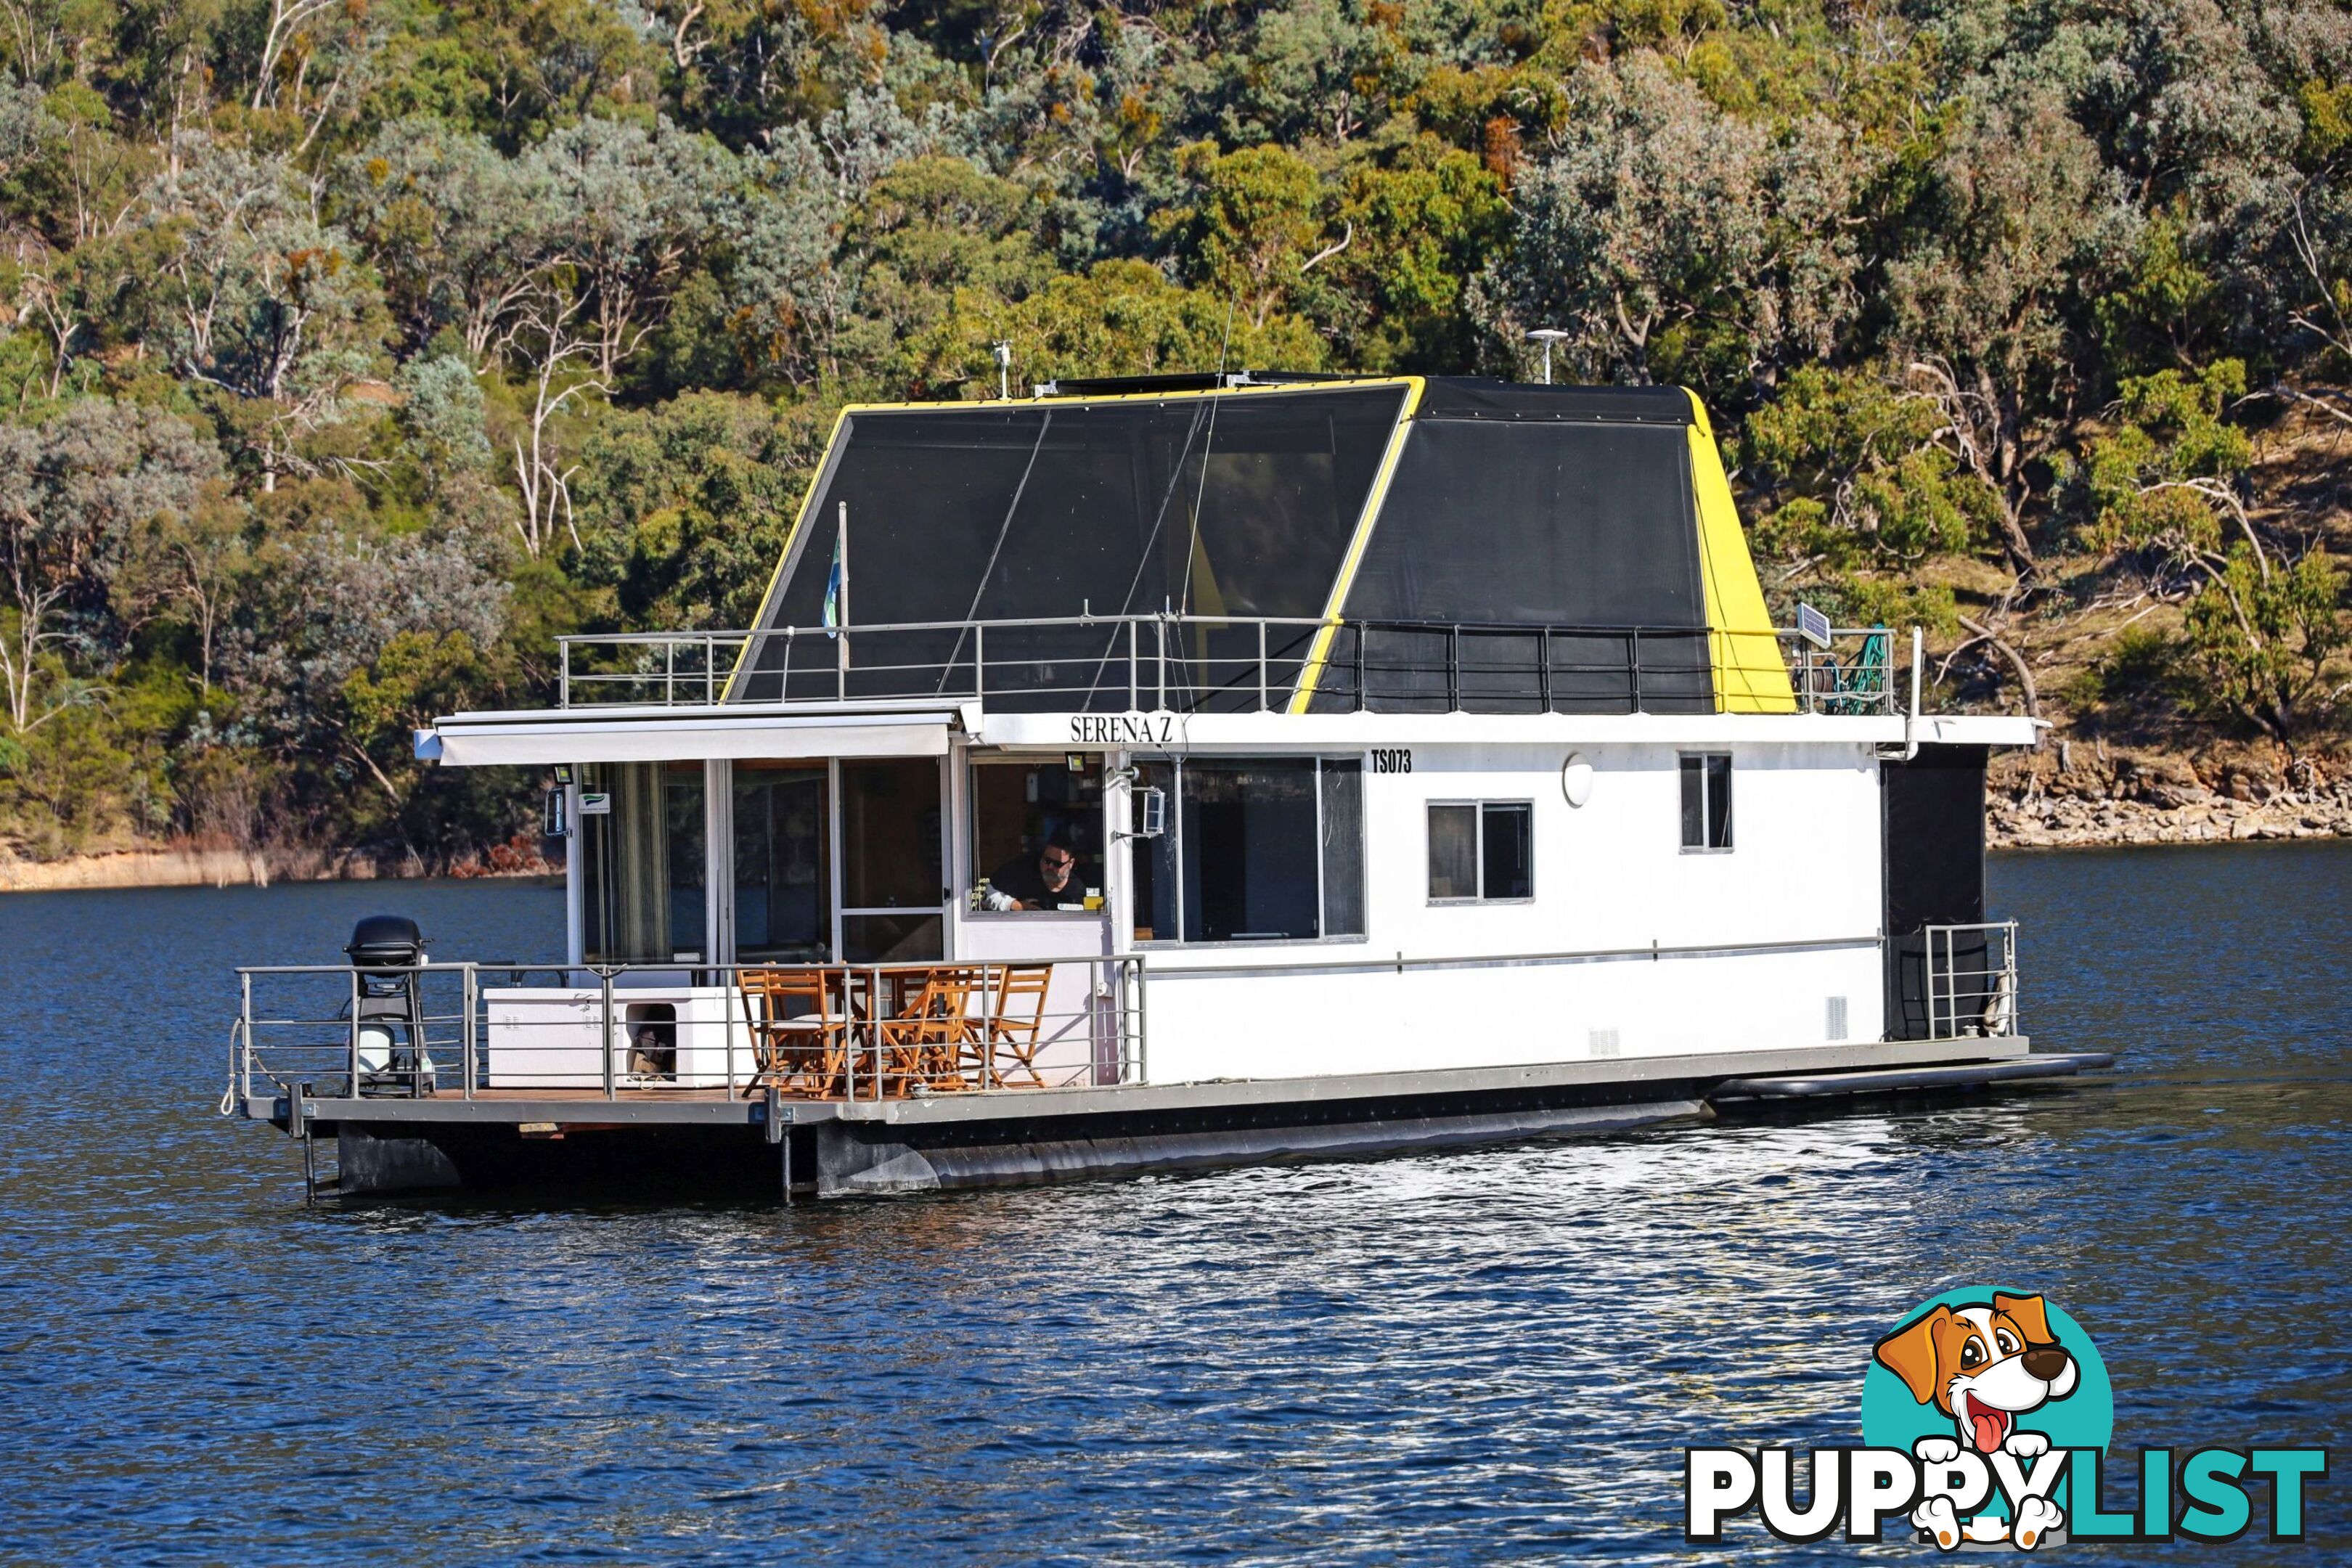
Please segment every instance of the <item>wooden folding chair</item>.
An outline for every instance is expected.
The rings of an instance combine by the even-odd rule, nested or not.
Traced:
[[[745,1090],[747,1097],[761,1092],[772,1084],[783,1093],[820,1098],[842,1094],[854,1037],[847,986],[841,971],[821,968],[742,971],[739,980],[752,1038],[755,1070]]]
[[[892,1016],[877,1019],[873,1028],[882,1095],[908,1095],[919,1087],[928,1091],[966,1089],[960,1063],[978,1027],[973,998],[985,973],[982,965],[940,965],[923,972],[920,984]]]
[[[1015,1087],[1010,1079],[1025,1073],[1029,1087],[1046,1087],[1034,1059],[1040,1047],[1045,1008],[1054,966],[1049,963],[997,965],[983,1003],[985,1043],[981,1051],[982,1087]]]

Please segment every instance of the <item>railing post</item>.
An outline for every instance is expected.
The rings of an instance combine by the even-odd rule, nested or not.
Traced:
[[[705,673],[706,706],[715,705],[715,682],[716,640],[715,637],[705,635]]]
[[[236,1098],[241,1102],[249,1096],[252,1072],[252,976],[248,973],[241,973],[240,1043],[232,1046],[230,1073]]]
[[[675,653],[677,643],[675,639],[666,638],[663,644],[665,651],[665,688],[663,706],[675,704]]]
[[[1451,624],[1448,628],[1447,673],[1448,691],[1448,712],[1460,712],[1460,647],[1461,627],[1459,624]]]
[[[1258,681],[1259,712],[1268,711],[1267,632],[1265,620],[1260,617],[1257,626],[1258,655]]]
[[[1157,677],[1157,710],[1164,711],[1167,708],[1167,621],[1164,616],[1155,621]]]
[[[602,1014],[601,1023],[602,1056],[602,1075],[604,1096],[609,1100],[617,1098],[613,1057],[613,972],[607,967],[601,973]]]
[[[1131,619],[1127,624],[1128,659],[1129,665],[1129,710],[1133,711],[1139,707],[1139,643],[1137,623]]]
[[[1355,631],[1354,656],[1353,659],[1356,691],[1356,711],[1360,712],[1368,710],[1366,644],[1369,637],[1370,623],[1359,623]]]
[[[477,1066],[478,1053],[477,1011],[478,991],[477,967],[472,962],[467,962],[462,973],[463,998],[462,1068],[464,1080],[462,1097],[469,1100],[474,1099],[478,1075]]]
[[[1541,710],[1549,715],[1553,710],[1551,681],[1552,653],[1550,626],[1547,626],[1538,630],[1538,652],[1539,656],[1538,684]]]
[[[349,1011],[349,1054],[350,1078],[349,1097],[358,1099],[361,1093],[360,1036],[360,979],[357,968],[348,970],[350,994]]]
[[[1629,632],[1629,668],[1633,712],[1643,712],[1641,632],[1636,626]]]
[[[559,707],[567,709],[570,705],[571,663],[571,641],[568,637],[559,638],[560,659],[559,693]]]
[[[977,701],[984,696],[984,641],[985,623],[974,623],[974,697]]]

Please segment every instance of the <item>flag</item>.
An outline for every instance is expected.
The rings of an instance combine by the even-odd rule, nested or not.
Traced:
[[[838,636],[836,629],[840,625],[840,605],[845,584],[845,571],[844,554],[845,518],[842,532],[837,532],[835,546],[823,603],[822,618],[829,638]]]

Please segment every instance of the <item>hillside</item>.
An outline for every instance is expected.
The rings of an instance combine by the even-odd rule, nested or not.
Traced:
[[[451,707],[542,700],[559,631],[739,626],[748,618],[835,409],[853,398],[992,395],[1001,340],[1015,379],[1229,366],[1535,374],[1528,330],[1557,327],[1565,377],[1692,385],[1713,409],[1776,609],[1805,597],[1850,620],[1928,626],[1941,698],[2051,716],[2062,743],[2003,764],[2015,837],[2204,829],[2256,805],[2308,832],[2348,787],[2346,445],[2352,430],[2352,14],[2329,0],[1128,0],[1100,8],[1035,0],[27,0],[0,32],[0,858],[39,860],[166,844],[286,865],[482,866],[518,855],[538,781],[418,768],[409,727]]]

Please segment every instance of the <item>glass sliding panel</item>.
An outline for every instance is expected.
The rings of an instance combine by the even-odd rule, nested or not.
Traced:
[[[825,766],[740,760],[733,766],[736,950],[740,961],[823,962],[831,952],[830,861]]]
[[[1709,848],[1727,849],[1731,847],[1731,758],[1727,755],[1711,755],[1705,759],[1707,799],[1706,824],[1706,844]]]
[[[1487,900],[1525,900],[1532,897],[1532,806],[1528,804],[1489,804],[1481,808],[1482,845],[1482,897]]]
[[[1705,758],[1683,755],[1679,760],[1681,847],[1685,849],[1706,848]]]
[[[894,963],[935,960],[943,956],[943,915],[913,911],[901,914],[844,914],[844,961],[849,963]]]
[[[1174,808],[1177,798],[1176,769],[1167,763],[1139,763],[1131,795],[1137,831],[1141,827],[1142,798],[1146,789],[1158,788],[1170,801],[1165,833],[1154,839],[1136,838],[1132,844],[1132,867],[1136,883],[1133,897],[1137,942],[1176,941],[1181,937],[1177,902],[1181,881],[1177,869],[1180,847],[1180,812]]]
[[[1049,759],[975,763],[971,768],[973,863],[971,867],[973,909],[1002,911],[1080,907],[1099,910],[1103,878],[1101,761],[1091,755],[1074,772],[1059,755]]]
[[[940,845],[940,764],[933,759],[887,759],[840,763],[843,824],[843,906],[845,910],[937,909],[943,902]]]
[[[1433,900],[1470,900],[1477,898],[1478,811],[1474,804],[1432,804],[1428,808],[1429,898]]]
[[[1321,935],[1362,935],[1366,931],[1363,888],[1363,828],[1360,763],[1355,761],[1326,761],[1321,763],[1323,918]]]
[[[1318,936],[1320,858],[1317,830],[1317,769],[1313,759],[1246,763],[1192,763],[1183,767],[1181,811],[1185,940],[1198,942],[1301,939]]]
[[[661,963],[686,956],[698,960],[707,956],[706,873],[703,763],[695,763],[596,764],[583,770],[581,833],[583,861],[584,958],[595,963]]]
[[[667,910],[667,958],[699,961],[708,957],[706,774],[701,762],[672,762],[662,764],[662,803]]]

